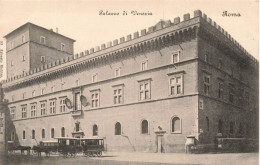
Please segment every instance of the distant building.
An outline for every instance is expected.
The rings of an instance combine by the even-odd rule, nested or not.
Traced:
[[[31,23],[26,23],[5,36],[6,40],[6,52],[7,74],[7,78],[14,77],[12,76],[24,74],[29,71],[40,66],[44,66],[44,65],[65,57],[73,55],[73,44],[75,40],[69,38],[55,32],[51,29],[49,30]]]
[[[0,65],[0,78],[4,77],[3,76],[3,65]]]
[[[223,137],[235,137],[258,138],[258,72],[259,62],[254,58],[222,28],[200,11],[196,10],[192,19],[189,14],[184,14],[184,20],[180,22],[180,17],[174,18],[174,22],[161,20],[156,25],[127,36],[114,40],[73,56],[73,40],[53,32],[29,23],[15,30],[7,35],[7,80],[3,85],[5,96],[9,101],[8,105],[13,123],[15,129],[9,131],[9,140],[15,141],[21,145],[35,145],[40,141],[50,140],[56,137],[65,136],[77,138],[95,136],[104,137],[108,150],[146,151],[151,152],[158,151],[162,142],[162,150],[166,152],[183,152],[187,135],[193,135],[201,146],[214,147],[214,140],[216,135],[221,133]],[[65,43],[65,50],[61,50],[61,43]],[[45,56],[45,62],[42,66],[42,56]],[[159,139],[158,132],[163,135]]]

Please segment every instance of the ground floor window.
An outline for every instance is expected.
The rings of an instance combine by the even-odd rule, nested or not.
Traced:
[[[218,133],[223,133],[223,129],[222,122],[223,121],[219,120],[218,125]]]
[[[61,137],[65,137],[65,128],[63,126],[61,129]]]
[[[118,121],[115,125],[115,135],[121,135],[121,125]]]
[[[10,136],[12,142],[13,141],[15,140],[15,132],[13,130],[11,133],[11,138]]]
[[[95,123],[93,126],[93,136],[98,136],[98,127]]]
[[[207,130],[208,132],[209,130],[209,119],[210,118],[206,117]]]
[[[234,122],[232,120],[230,123],[230,131],[229,129],[230,134],[233,134],[234,132]]]
[[[35,130],[32,130],[32,139],[35,139]]]
[[[181,121],[179,117],[173,117],[171,123],[172,126],[171,131],[173,133],[181,133]]]
[[[23,132],[23,139],[27,138],[26,137],[26,134],[24,130]]]
[[[51,138],[54,138],[54,133],[55,135],[54,129],[53,127],[51,130]]]
[[[243,124],[241,122],[239,125],[239,134],[242,135],[244,134]]]
[[[45,138],[45,129],[42,129],[42,138]]]
[[[141,133],[144,134],[148,134],[148,121],[147,120],[143,120],[141,124]]]

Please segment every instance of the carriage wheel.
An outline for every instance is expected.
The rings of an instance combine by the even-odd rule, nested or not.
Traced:
[[[102,151],[98,151],[97,154],[98,157],[102,156]]]
[[[70,153],[70,157],[71,157],[75,158],[76,154],[76,152],[72,152]]]
[[[93,155],[93,152],[89,152],[89,156],[92,157],[93,157],[94,153]]]

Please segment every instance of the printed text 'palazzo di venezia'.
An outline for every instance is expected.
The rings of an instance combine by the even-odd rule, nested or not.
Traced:
[[[161,145],[164,152],[182,152],[185,148],[186,137],[193,135],[201,146],[213,147],[215,135],[219,133],[224,137],[238,137],[253,138],[258,136],[258,69],[259,63],[234,39],[222,28],[200,11],[196,10],[193,17],[186,13],[181,22],[179,16],[173,20],[160,20],[156,25],[119,39],[114,40],[75,55],[73,49],[74,40],[55,32],[30,23],[25,24],[6,35],[7,80],[3,82],[4,98],[8,100],[8,106],[11,119],[10,125],[7,129],[8,138],[18,144],[26,146],[36,145],[40,141],[51,140],[56,137],[87,137],[96,136],[104,138],[108,150],[115,150],[140,151],[155,152],[158,148],[158,137],[156,132],[163,132]]]

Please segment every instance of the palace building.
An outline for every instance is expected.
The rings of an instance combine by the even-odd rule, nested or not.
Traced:
[[[6,59],[7,63],[7,80],[3,82],[4,98],[8,100],[9,114],[13,123],[8,127],[7,138],[20,145],[27,146],[37,145],[40,141],[55,140],[54,137],[89,137],[96,136],[104,138],[108,151],[132,151],[155,152],[159,150],[166,152],[184,152],[187,136],[194,136],[200,145],[206,147],[214,147],[214,140],[216,135],[233,138],[237,137],[258,138],[258,72],[259,62],[252,56],[233,38],[222,28],[200,11],[196,10],[193,17],[188,14],[184,14],[182,22],[178,16],[172,20],[161,20],[155,25],[148,28],[106,43],[74,55],[73,48],[74,40],[50,30],[28,23],[18,28],[5,36],[7,47]]]

